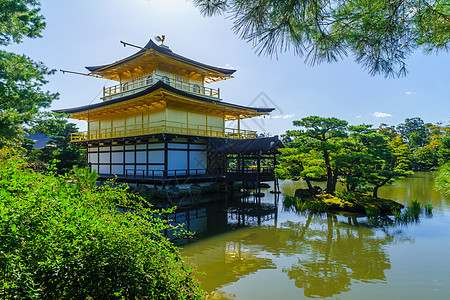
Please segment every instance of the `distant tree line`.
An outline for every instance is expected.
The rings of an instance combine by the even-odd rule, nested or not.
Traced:
[[[334,194],[338,180],[346,186],[347,191],[352,192],[360,191],[364,192],[371,191],[376,198],[379,188],[396,179],[412,174],[414,170],[432,170],[449,162],[450,158],[450,125],[425,123],[421,118],[407,118],[404,123],[394,126],[382,124],[376,129],[371,125],[363,124],[355,126],[349,125],[347,121],[334,118],[326,118],[315,116],[311,116],[292,123],[301,129],[287,131],[283,138],[286,148],[281,150],[280,163],[275,172],[279,178],[301,178],[305,180],[312,194],[313,192],[313,181],[326,180],[326,193]]]

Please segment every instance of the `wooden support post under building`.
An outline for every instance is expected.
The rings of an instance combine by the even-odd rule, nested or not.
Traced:
[[[238,138],[240,139],[241,138],[240,127],[240,115],[238,115],[238,120],[237,118],[238,124]]]
[[[280,194],[281,193],[279,185],[279,182],[274,173],[274,190],[269,192],[276,194]],[[277,164],[276,154],[273,154],[273,168],[274,170]]]

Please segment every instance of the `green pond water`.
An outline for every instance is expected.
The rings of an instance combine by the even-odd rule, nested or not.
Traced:
[[[379,196],[395,200],[406,205],[413,199],[432,204],[434,208],[432,217],[421,216],[419,223],[401,224],[376,224],[364,217],[352,218],[327,214],[320,215],[298,214],[292,209],[283,206],[283,195],[269,194],[269,189],[265,190],[266,195],[258,206],[254,198],[240,199],[223,198],[217,203],[178,213],[171,216],[197,233],[196,238],[183,245],[182,252],[188,262],[195,264],[203,275],[197,275],[202,287],[210,293],[210,299],[296,299],[319,298],[344,299],[450,299],[450,200],[434,190],[433,173],[416,173],[416,175],[380,189]],[[284,194],[292,196],[296,188],[304,187],[302,182],[284,181],[279,183]]]

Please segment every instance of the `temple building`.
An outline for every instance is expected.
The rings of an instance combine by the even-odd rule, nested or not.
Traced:
[[[222,101],[219,89],[210,88],[205,84],[231,78],[235,70],[216,67],[195,61],[174,53],[165,44],[157,45],[151,40],[134,55],[110,64],[88,67],[89,75],[116,81],[116,85],[104,87],[102,101],[89,105],[55,111],[70,114],[70,118],[87,121],[87,131],[73,134],[70,142],[87,148],[89,165],[103,178],[116,177],[122,180],[134,180],[167,182],[175,178],[206,180],[237,173],[237,170],[244,173],[252,168],[261,180],[263,174],[272,174],[278,148],[283,146],[277,137],[259,138],[256,131],[242,130],[241,120],[270,114],[275,109],[243,106]],[[229,128],[225,125],[227,121],[236,121],[236,128]],[[245,162],[246,154],[251,161]]]

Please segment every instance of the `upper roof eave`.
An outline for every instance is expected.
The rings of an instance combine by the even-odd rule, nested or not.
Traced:
[[[86,68],[89,72],[97,74],[110,69],[115,66],[121,65],[134,59],[145,53],[147,51],[152,49],[157,52],[166,55],[175,60],[179,61],[205,69],[211,71],[222,74],[224,76],[229,76],[233,74],[236,70],[217,67],[198,62],[180,55],[173,52],[167,48],[158,46],[150,39],[148,43],[139,51],[134,54],[116,62],[104,65],[96,66],[87,66]]]

